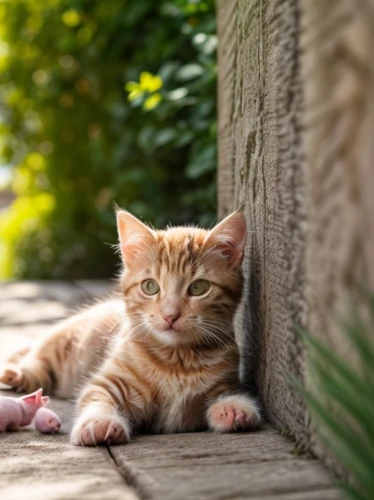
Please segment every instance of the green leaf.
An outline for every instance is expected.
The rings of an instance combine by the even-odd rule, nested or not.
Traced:
[[[329,449],[349,472],[352,478],[352,484],[344,483],[342,486],[348,497],[355,500],[371,500],[374,496],[374,476],[373,472],[374,454],[374,355],[372,343],[372,325],[363,320],[363,316],[353,309],[348,320],[340,321],[343,332],[351,343],[352,358],[356,359],[359,370],[342,359],[333,351],[306,331],[297,329],[307,349],[309,372],[315,391],[311,392],[304,388],[300,382],[291,377],[292,383],[302,395],[306,401],[317,430]],[[372,295],[366,299],[368,308],[374,314],[374,301]]]
[[[203,149],[200,153],[193,157],[193,160],[189,164],[186,169],[186,175],[192,179],[196,179],[202,176],[211,171],[215,170],[216,166],[216,147],[212,145]]]
[[[143,151],[148,152],[152,151],[154,148],[154,140],[157,134],[157,132],[156,128],[152,125],[146,125],[140,129],[137,139],[137,143],[138,145]]]
[[[155,146],[159,146],[157,147],[163,146],[173,141],[177,136],[177,130],[172,128],[167,128],[157,132],[154,138],[154,142]]]
[[[200,76],[205,72],[204,68],[200,65],[195,63],[191,63],[183,66],[177,71],[176,75],[176,79],[180,81],[186,81],[191,80]]]

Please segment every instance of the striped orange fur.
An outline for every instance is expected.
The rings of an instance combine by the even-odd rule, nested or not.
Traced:
[[[241,266],[246,236],[246,225],[243,213],[235,212],[210,231],[196,228],[178,227],[160,231],[152,230],[127,212],[119,211],[117,217],[120,246],[124,267],[120,282],[122,296],[93,307],[56,326],[49,337],[28,352],[16,354],[0,373],[0,381],[30,392],[41,386],[48,391],[54,390],[59,397],[68,397],[85,381],[77,402],[77,417],[71,436],[72,444],[91,445],[104,442],[125,443],[132,433],[143,429],[153,432],[174,432],[198,430],[208,427],[218,431],[229,431],[257,426],[260,420],[258,407],[252,398],[239,392],[239,354],[233,330],[233,318],[241,297],[242,281]]]

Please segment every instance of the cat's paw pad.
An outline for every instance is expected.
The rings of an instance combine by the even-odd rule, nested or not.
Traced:
[[[0,382],[6,385],[10,386],[14,388],[18,388],[22,389],[24,382],[24,378],[22,370],[20,367],[14,364],[8,364],[0,369]]]
[[[79,446],[93,446],[106,443],[109,444],[122,444],[129,441],[129,430],[124,420],[120,417],[114,416],[115,417],[91,418],[80,423],[78,421],[72,432],[71,439],[72,444]]]
[[[260,422],[260,414],[257,405],[249,397],[243,396],[232,396],[223,398],[212,405],[208,410],[208,419],[210,427],[219,432],[232,432],[238,430],[246,430],[256,427]]]

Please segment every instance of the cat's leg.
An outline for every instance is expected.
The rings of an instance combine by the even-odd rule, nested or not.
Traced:
[[[136,375],[136,371],[126,366],[123,359],[118,359],[113,354],[93,377],[91,382],[85,387],[78,401],[78,417],[71,433],[71,441],[73,445],[92,446],[105,443],[116,444],[121,444],[130,440],[132,426],[144,422],[150,413],[149,392]]]
[[[29,346],[12,354],[0,367],[0,382],[10,386],[18,391],[33,392],[41,387],[47,392],[50,390],[51,382],[48,372],[41,364],[37,356]]]
[[[77,382],[83,374],[87,375],[91,369],[97,365],[103,357],[109,341],[113,334],[118,328],[122,319],[122,301],[114,300],[92,307],[55,326],[48,336],[27,352],[23,356],[18,353],[14,354],[0,368],[0,382],[7,384],[19,391],[33,392],[39,388],[50,394],[54,388],[58,396],[64,398],[71,396]]]
[[[34,392],[41,387],[47,393],[51,393],[52,387],[52,381],[48,367],[35,358],[31,362],[26,360],[25,363],[20,364],[12,363],[5,363],[0,369],[0,382],[10,386],[18,392],[22,392],[29,393]]]
[[[261,421],[261,416],[259,407],[255,400],[249,396],[242,394],[234,394],[230,395],[222,395],[213,403],[207,408],[206,416],[208,423],[210,429],[220,432],[232,432],[238,430],[248,430],[257,427]]]

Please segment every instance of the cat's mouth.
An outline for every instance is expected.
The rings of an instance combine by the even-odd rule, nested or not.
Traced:
[[[160,325],[158,329],[161,333],[174,334],[180,334],[182,331],[179,325],[172,324],[172,325],[167,324],[163,324],[162,326]]]
[[[181,341],[185,339],[185,335],[181,335],[182,331],[173,326],[166,326],[168,327],[163,326],[159,326],[159,328],[153,330],[153,334],[158,338],[158,340],[167,345],[179,345]]]
[[[162,331],[169,333],[180,333],[180,330],[178,329],[174,326],[169,326],[169,325]]]

